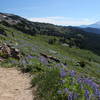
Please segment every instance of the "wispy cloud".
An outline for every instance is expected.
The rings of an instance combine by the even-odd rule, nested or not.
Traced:
[[[68,18],[61,16],[56,16],[52,17],[44,17],[38,18],[32,17],[34,18],[27,18],[31,21],[38,22],[51,23],[57,25],[66,25],[66,26],[70,25],[74,26],[85,25],[91,24],[95,22],[97,20],[91,19],[85,19],[87,18],[79,19]]]

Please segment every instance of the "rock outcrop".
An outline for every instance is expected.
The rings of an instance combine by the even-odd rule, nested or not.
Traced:
[[[1,59],[0,57],[1,60],[0,61],[4,58],[5,59],[9,57],[14,57],[12,58],[20,59],[20,51],[17,49],[5,43],[1,45],[0,46],[0,55]]]

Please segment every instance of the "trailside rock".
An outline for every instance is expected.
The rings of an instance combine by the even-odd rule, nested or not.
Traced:
[[[0,48],[0,56],[5,57],[3,58],[13,57],[17,59],[20,59],[20,52],[17,48],[11,47],[12,46],[5,44],[7,43],[5,43],[1,45]]]

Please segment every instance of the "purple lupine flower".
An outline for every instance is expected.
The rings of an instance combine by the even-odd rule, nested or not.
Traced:
[[[54,66],[58,67],[61,67],[61,64],[57,64]]]
[[[62,94],[62,91],[60,90],[57,91],[58,94]]]
[[[94,82],[92,82],[91,87],[95,89],[96,88],[98,88],[98,85]]]
[[[89,100],[90,97],[89,96],[90,92],[87,90],[85,90],[85,94],[84,95],[86,99],[87,100]]]
[[[64,91],[66,93],[70,92],[69,91],[68,88],[65,88]]]
[[[67,63],[64,63],[65,66],[68,66]]]
[[[30,59],[32,59],[34,57],[30,55],[26,56]]]
[[[44,64],[48,64],[48,61],[45,57],[41,56],[40,57],[40,61]]]
[[[77,100],[78,96],[78,94],[77,93],[73,93],[73,100]]]
[[[98,97],[100,97],[100,91],[97,89],[95,89],[95,93],[94,94]]]
[[[89,85],[92,85],[93,83],[94,82],[90,79],[86,78],[84,78],[84,82]]]
[[[92,87],[93,89],[94,90],[99,87],[98,86],[98,85],[90,79],[86,78],[84,79],[84,83],[85,83]]]
[[[76,74],[74,70],[73,69],[70,73],[70,74],[73,78],[75,75]]]
[[[83,89],[83,87],[84,89],[83,84],[80,84],[80,88]]]
[[[77,81],[79,84],[82,83],[82,78],[78,78]]]
[[[68,96],[68,100],[73,100],[73,93],[71,91]]]
[[[66,71],[62,68],[60,72],[60,76],[63,78],[67,75]]]

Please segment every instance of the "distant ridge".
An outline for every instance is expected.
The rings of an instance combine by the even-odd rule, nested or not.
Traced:
[[[100,29],[99,28],[95,28],[87,27],[82,29],[87,32],[97,33],[95,34],[100,34]]]
[[[89,25],[82,25],[79,27],[85,28],[89,27],[94,28],[100,28],[100,21],[97,22]]]
[[[87,25],[81,25],[80,28],[83,28],[84,31],[93,33],[100,34],[100,21],[97,22],[93,24]]]

